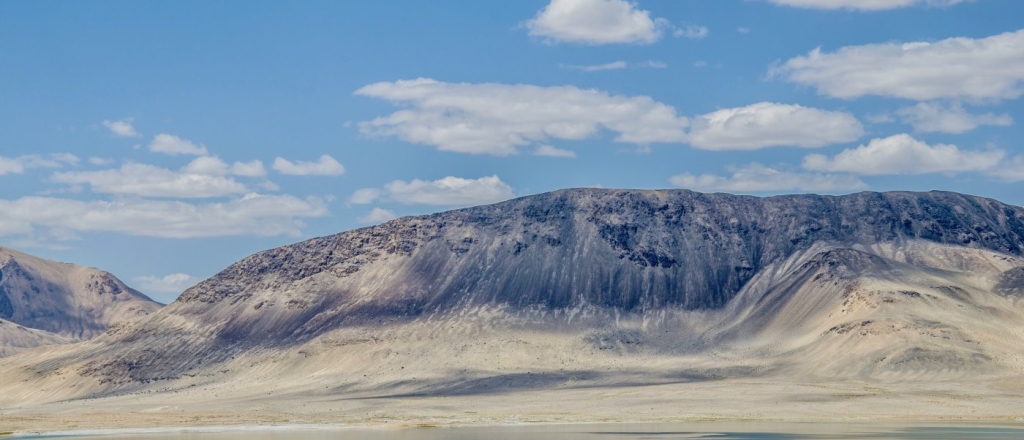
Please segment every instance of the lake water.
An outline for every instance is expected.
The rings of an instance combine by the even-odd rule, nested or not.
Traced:
[[[1024,439],[1024,424],[992,425],[972,424],[964,425],[942,424],[922,425],[863,423],[730,423],[607,424],[595,425],[530,425],[526,426],[445,428],[431,427],[396,429],[361,429],[284,427],[252,428],[241,430],[226,429],[219,432],[202,429],[179,431],[112,433],[77,433],[73,435],[57,435],[21,437],[16,438],[60,438],[174,440],[336,440],[530,440],[657,440],[690,439],[742,440],[807,439]]]

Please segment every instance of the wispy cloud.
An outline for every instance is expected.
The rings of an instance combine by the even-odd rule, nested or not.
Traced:
[[[279,157],[275,158],[272,168],[282,174],[304,176],[336,176],[344,174],[345,168],[336,160],[332,157],[325,154],[320,157],[316,162],[298,161],[292,161]]]
[[[379,200],[386,200],[406,204],[453,206],[468,206],[492,203],[513,198],[513,188],[494,175],[471,179],[450,176],[431,181],[416,179],[409,181],[395,180],[385,185],[382,189],[366,188],[357,191],[350,197],[349,202],[355,204],[367,204]]]
[[[14,157],[6,157],[0,156],[0,176],[11,174],[21,174],[28,170],[40,168],[60,168],[67,165],[77,165],[80,160],[77,156],[67,153],[57,153],[46,155],[33,154]]]
[[[326,202],[318,198],[301,199],[290,195],[268,195],[248,194],[243,197],[224,202],[206,203],[191,203],[167,200],[124,199],[115,201],[96,200],[92,201],[49,197],[25,197],[13,200],[0,199],[0,236],[22,235],[31,233],[39,228],[50,228],[81,232],[114,232],[128,235],[170,238],[191,238],[250,235],[265,236],[287,235],[299,236],[304,225],[299,219],[327,216]]]
[[[374,207],[370,212],[356,219],[361,223],[368,224],[376,224],[385,222],[393,219],[397,217],[395,213],[389,210],[377,207]]]
[[[674,30],[674,36],[687,38],[697,40],[706,38],[709,34],[709,30],[706,26],[692,25],[693,24]]]
[[[813,192],[823,192],[827,193],[866,189],[867,185],[857,177],[845,174],[824,174],[789,171],[765,166],[757,162],[741,167],[730,167],[730,175],[701,174],[697,175],[687,173],[671,176],[670,183],[676,187],[707,192],[721,191],[739,193],[758,193],[792,191]]]

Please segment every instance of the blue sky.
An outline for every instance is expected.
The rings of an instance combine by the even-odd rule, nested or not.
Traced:
[[[0,244],[48,258],[104,268],[160,301],[170,302],[181,290],[252,252],[380,222],[395,216],[422,214],[570,187],[678,188],[764,195],[787,193],[841,194],[865,190],[952,190],[1024,204],[1024,152],[1021,147],[1024,85],[1024,2],[1009,0],[679,0],[397,1],[371,2],[105,2],[0,1]]]

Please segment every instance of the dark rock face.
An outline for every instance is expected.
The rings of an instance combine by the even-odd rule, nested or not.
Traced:
[[[14,312],[13,306],[5,290],[1,284],[0,286],[0,318],[7,319],[13,316]]]
[[[995,287],[995,292],[1001,295],[1011,297],[1019,297],[1024,296],[1024,267],[1017,267],[1009,270],[1003,273]]]
[[[179,301],[215,303],[243,301],[250,292],[281,286],[322,273],[339,278],[358,276],[362,268],[385,256],[399,256],[403,276],[372,287],[375,299],[360,302],[366,314],[413,314],[437,311],[468,304],[506,304],[516,307],[566,308],[583,303],[635,311],[674,306],[690,309],[720,309],[761,269],[815,243],[869,244],[918,239],[1020,255],[1024,249],[1024,210],[989,199],[944,192],[914,193],[862,193],[839,197],[803,195],[762,198],[721,194],[702,194],[684,190],[640,191],[573,189],[522,198],[497,204],[392,221],[385,224],[307,241],[255,254],[186,292]],[[307,305],[337,306],[345,301],[348,291],[306,298]]]

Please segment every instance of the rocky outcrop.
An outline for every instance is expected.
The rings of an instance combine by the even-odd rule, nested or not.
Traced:
[[[951,193],[862,193],[838,197],[807,195],[762,198],[721,194],[702,194],[684,190],[638,191],[575,189],[532,196],[492,205],[395,220],[382,225],[314,239],[252,255],[183,293],[180,303],[241,303],[258,292],[279,289],[315,278],[327,283],[354,277],[365,283],[342,283],[304,296],[305,303],[338,306],[359,291],[373,291],[372,299],[358,294],[360,301],[374,304],[374,313],[433,313],[462,304],[508,304],[515,307],[566,308],[583,303],[632,311],[677,306],[686,309],[717,309],[728,303],[758,271],[816,243],[868,244],[920,240],[1019,255],[1024,249],[1024,210],[992,200]],[[386,259],[402,277],[364,279],[359,272]]]

